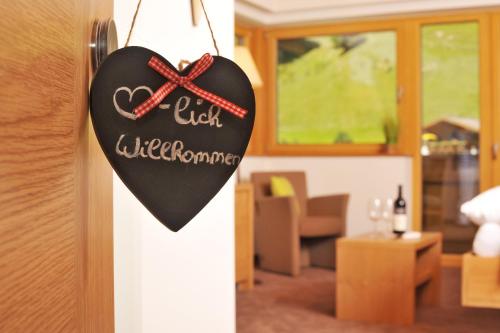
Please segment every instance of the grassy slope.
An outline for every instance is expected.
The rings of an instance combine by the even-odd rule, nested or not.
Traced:
[[[391,32],[366,34],[365,43],[343,55],[331,45],[329,37],[315,38],[322,43],[320,47],[289,63],[278,66],[278,99],[279,143],[332,143],[340,132],[347,132],[355,143],[384,142],[382,123],[384,115],[396,115],[396,85],[395,36]],[[428,123],[447,114],[471,117],[478,114],[477,95],[477,26],[468,24],[459,25],[431,26],[423,29],[424,51],[423,55],[424,87],[424,122]]]
[[[478,57],[479,53],[478,36],[478,28],[476,23],[463,23],[461,24],[437,25],[424,27],[422,32],[423,50],[422,60],[423,86],[423,124],[426,125],[446,116],[455,116],[479,118],[479,72]]]

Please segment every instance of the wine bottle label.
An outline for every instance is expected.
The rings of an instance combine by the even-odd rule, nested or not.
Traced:
[[[401,215],[406,215],[406,208],[404,207],[396,207],[394,210],[394,212],[397,216],[398,214]]]
[[[407,215],[405,214],[395,214],[394,217],[393,227],[394,231],[403,232],[407,230],[407,221],[408,223]]]

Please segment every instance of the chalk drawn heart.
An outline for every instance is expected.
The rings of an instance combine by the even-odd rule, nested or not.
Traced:
[[[144,90],[148,92],[149,96],[153,95],[153,91],[149,87],[145,86],[140,86],[132,90],[130,88],[126,87],[121,87],[115,90],[115,92],[113,95],[113,104],[116,111],[122,116],[132,120],[136,120],[137,116],[131,111],[133,110],[127,111],[123,109],[122,109],[117,100],[117,96],[119,93],[124,91],[128,93],[129,99],[128,97],[128,102],[131,103],[134,95],[136,91],[139,91]]]
[[[131,191],[158,220],[171,230],[178,231],[190,221],[218,192],[237,168],[246,150],[253,126],[255,114],[255,101],[251,84],[242,70],[233,61],[214,55],[212,65],[192,81],[198,88],[231,102],[247,111],[243,119],[210,102],[182,86],[178,86],[153,109],[139,119],[133,111],[169,80],[148,66],[148,61],[154,56],[183,78],[196,66],[196,62],[179,72],[165,59],[153,51],[139,47],[127,47],[116,51],[108,56],[97,72],[91,86],[90,97],[90,110],[95,133],[106,156],[117,174]]]

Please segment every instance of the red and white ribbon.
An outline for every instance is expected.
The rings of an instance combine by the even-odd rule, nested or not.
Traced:
[[[173,70],[156,57],[152,56],[147,65],[152,68],[160,74],[169,80],[156,91],[150,98],[134,109],[137,118],[140,118],[160,104],[162,100],[178,87],[182,87],[192,92],[198,96],[231,113],[240,118],[244,117],[248,111],[216,95],[206,91],[195,85],[192,81],[207,70],[213,63],[213,57],[207,53],[202,56],[196,63],[187,76],[180,76],[177,72]]]

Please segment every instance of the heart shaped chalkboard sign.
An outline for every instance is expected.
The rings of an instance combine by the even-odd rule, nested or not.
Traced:
[[[218,192],[236,169],[246,150],[253,126],[255,114],[255,100],[251,84],[242,70],[232,61],[222,57],[205,55],[180,72],[159,54],[142,47],[127,47],[118,50],[109,55],[98,70],[92,83],[90,94],[90,111],[95,132],[105,155],[116,172],[129,189],[158,220],[171,230],[178,231],[190,221]]]

